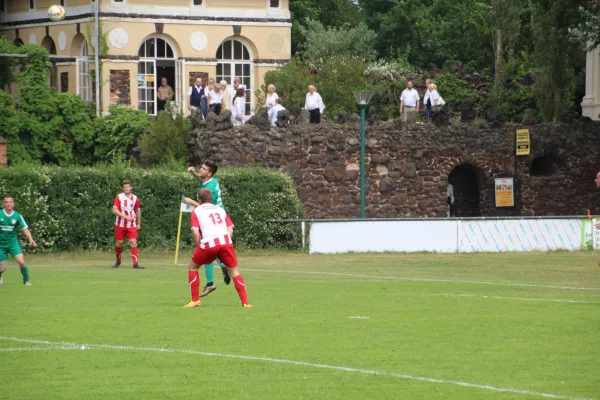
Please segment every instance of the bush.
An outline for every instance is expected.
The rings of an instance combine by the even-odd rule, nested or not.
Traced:
[[[459,111],[461,105],[465,100],[470,99],[476,104],[480,104],[479,94],[473,90],[469,89],[467,81],[461,79],[460,74],[444,73],[436,76],[435,81],[438,91],[447,104],[445,106],[455,111]]]
[[[147,130],[150,123],[150,116],[143,112],[129,108],[114,106],[109,107],[110,115],[96,121],[97,141],[95,149],[95,156],[97,160],[108,162],[122,162],[126,160],[134,154],[140,138]]]
[[[29,224],[41,251],[60,251],[78,249],[107,249],[113,241],[114,217],[111,212],[114,196],[119,193],[123,179],[133,179],[134,191],[141,199],[143,223],[139,238],[141,246],[146,248],[175,249],[180,196],[195,197],[200,184],[188,173],[163,170],[144,170],[110,166],[98,168],[86,168],[76,167],[64,168],[50,167],[34,168],[24,165],[0,170],[0,186],[5,193],[10,193],[14,196],[17,210],[22,213]],[[284,248],[298,248],[301,242],[299,226],[292,224],[273,224],[269,220],[295,218],[301,213],[301,207],[290,176],[283,173],[256,168],[223,168],[216,174],[221,182],[225,207],[236,225],[236,240],[239,245],[251,248],[277,247]],[[193,245],[189,234],[189,214],[185,214],[182,229],[182,242],[187,249]]]
[[[150,125],[149,130],[141,137],[140,144],[140,162],[145,166],[165,164],[174,161],[179,162],[183,162],[187,161],[189,155],[187,145],[192,128],[190,119],[185,117],[183,113],[173,111],[168,103],[166,112],[160,112],[156,118]]]
[[[480,110],[480,114],[485,116],[492,111],[496,112],[501,111],[507,120],[520,123],[522,121],[523,115],[526,109],[536,109],[536,99],[531,87],[522,85],[516,82],[512,82],[506,87],[493,87],[488,92]]]

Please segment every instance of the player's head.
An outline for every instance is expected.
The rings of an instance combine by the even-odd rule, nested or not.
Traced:
[[[3,208],[7,211],[12,211],[14,207],[14,202],[13,198],[10,194],[6,194],[3,198]]]
[[[127,194],[131,193],[132,189],[132,182],[129,180],[124,180],[122,184],[123,191],[126,195]]]
[[[211,190],[206,188],[204,188],[199,190],[197,198],[200,204],[212,204],[213,198],[213,194]]]
[[[199,174],[201,178],[210,178],[215,175],[218,169],[218,167],[216,163],[210,160],[206,160],[201,166],[199,172]]]
[[[600,172],[598,172],[595,178],[595,181],[597,188],[600,188]]]

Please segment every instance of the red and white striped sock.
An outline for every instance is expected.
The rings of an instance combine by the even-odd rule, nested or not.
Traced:
[[[132,261],[134,266],[138,264],[138,249],[137,247],[133,247],[132,249],[131,247],[131,251]]]
[[[246,287],[242,275],[239,275],[235,277],[233,279],[237,292],[243,305],[247,305],[248,304]]]
[[[199,274],[197,270],[192,270],[188,271],[188,280],[190,288],[192,299],[195,302],[199,300],[200,279]]]

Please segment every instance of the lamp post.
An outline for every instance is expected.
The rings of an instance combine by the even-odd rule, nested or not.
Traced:
[[[353,93],[361,110],[361,142],[360,165],[360,185],[361,193],[360,214],[360,218],[365,219],[365,110],[372,97],[375,92],[368,90],[355,90]]]

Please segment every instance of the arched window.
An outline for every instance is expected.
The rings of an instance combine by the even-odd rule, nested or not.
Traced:
[[[225,40],[219,47],[216,54],[217,62],[217,72],[216,81],[225,80],[232,86],[235,76],[241,78],[241,84],[246,86],[246,115],[250,114],[252,109],[253,89],[252,85],[253,79],[253,61],[248,47],[239,40]]]
[[[88,102],[92,100],[91,95],[91,83],[89,65],[90,61],[89,60],[88,46],[86,41],[84,39],[81,43],[79,58],[78,56],[77,61],[77,82],[78,94],[84,101]]]
[[[158,77],[157,72],[162,76],[168,75],[168,80],[172,86],[174,79],[175,54],[172,46],[165,40],[159,37],[151,37],[144,41],[139,48],[138,53],[140,60],[138,64],[138,109],[144,111],[149,114],[156,114],[157,110],[156,93]]]

